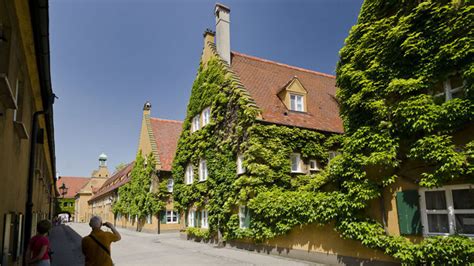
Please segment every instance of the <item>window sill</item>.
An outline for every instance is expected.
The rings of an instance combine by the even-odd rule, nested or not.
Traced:
[[[15,130],[18,135],[21,139],[29,139],[29,135],[28,134],[25,126],[24,123],[16,121],[13,121]]]
[[[305,172],[301,171],[291,171],[292,174],[305,174]]]
[[[445,237],[452,236],[455,234],[443,233],[433,233],[429,232],[431,233],[424,233],[423,236],[424,237],[442,236],[447,236]],[[474,239],[474,234],[459,234],[457,235],[468,237],[472,239],[473,237]]]
[[[203,180],[200,180],[197,182],[201,183],[207,181],[207,179]]]
[[[164,224],[178,224],[178,222],[164,222],[166,223],[161,223]]]
[[[15,101],[7,75],[4,73],[0,73],[0,99],[7,109],[17,109],[16,101]]]

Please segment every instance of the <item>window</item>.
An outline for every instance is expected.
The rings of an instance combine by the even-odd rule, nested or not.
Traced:
[[[167,225],[169,223],[178,223],[178,212],[174,211],[166,211],[166,221]]]
[[[242,154],[238,154],[237,157],[237,174],[242,174],[246,172],[246,170],[244,166],[243,165],[243,156]]]
[[[317,161],[315,160],[310,160],[309,163],[309,170],[312,171],[319,171],[320,169]]]
[[[297,111],[304,112],[304,104],[303,95],[290,94],[290,109],[293,111]]]
[[[188,227],[195,227],[195,212],[194,210],[190,210],[188,214]]]
[[[206,210],[202,210],[201,213],[201,227],[204,228],[208,228],[208,211]]]
[[[421,212],[424,235],[437,235],[460,234],[474,236],[474,188],[470,185],[453,185],[435,189],[420,189]]]
[[[207,180],[208,175],[207,164],[206,160],[202,160],[201,158],[199,168],[199,181],[203,181]]]
[[[205,125],[209,124],[210,120],[210,108],[209,107],[205,108],[202,112],[202,127],[207,126]]]
[[[187,184],[192,184],[193,182],[193,178],[194,180],[193,176],[194,172],[193,174],[193,166],[190,164],[189,164],[186,169],[185,178],[186,185]]]
[[[174,181],[171,177],[169,180],[168,178],[167,187],[168,192],[173,192],[174,182]]]
[[[195,115],[197,116],[193,117],[192,122],[192,126],[191,131],[194,132],[200,129],[200,117],[199,115]]]
[[[148,214],[146,218],[147,225],[148,224],[152,224],[152,215],[150,214]]]
[[[249,228],[250,217],[248,208],[245,206],[239,206],[239,227],[242,228]]]
[[[328,161],[330,161],[336,157],[336,156],[340,154],[339,152],[333,151],[329,151],[328,154]]]
[[[18,108],[14,110],[13,115],[13,120],[19,122],[21,122],[22,118],[22,110],[23,110],[22,106],[23,90],[23,82],[18,79],[16,80],[15,91],[15,100],[17,107]],[[19,75],[22,75],[20,72]]]
[[[446,81],[445,81],[436,85],[434,89],[434,96],[438,98],[439,97],[440,99],[443,95],[445,99],[445,101],[448,101],[454,98],[458,98],[458,97],[462,96],[463,89],[465,85],[465,82],[464,82],[459,74],[458,74],[450,76]]]
[[[300,154],[298,153],[294,153],[290,155],[291,159],[291,172],[296,173],[301,172],[301,165]]]

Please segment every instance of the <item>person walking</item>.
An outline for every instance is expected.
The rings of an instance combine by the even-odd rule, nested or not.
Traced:
[[[50,266],[50,257],[49,253],[50,249],[50,245],[49,240],[47,236],[51,228],[51,223],[47,220],[43,220],[37,223],[37,234],[30,239],[26,253],[26,265],[45,266]]]
[[[122,238],[120,234],[111,223],[108,222],[102,223],[102,219],[98,216],[93,216],[90,220],[89,224],[92,229],[91,233],[87,236],[82,239],[82,251],[85,257],[85,266],[112,266],[113,264],[111,257],[111,243],[118,241]],[[106,232],[100,229],[103,225],[111,229],[112,232]]]

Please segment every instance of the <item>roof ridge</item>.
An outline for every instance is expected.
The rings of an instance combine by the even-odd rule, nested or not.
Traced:
[[[270,60],[257,57],[249,55],[234,51],[230,52],[237,55],[248,58],[267,63],[269,63],[285,67],[293,69],[323,76],[331,78],[336,78],[336,76],[334,75],[324,73],[299,67],[286,64]]]
[[[64,178],[68,178],[83,179],[89,179],[92,177],[85,177],[69,176],[58,176],[57,180]]]
[[[150,117],[150,119],[158,120],[167,122],[182,123],[184,122],[179,120],[164,119],[160,118]]]

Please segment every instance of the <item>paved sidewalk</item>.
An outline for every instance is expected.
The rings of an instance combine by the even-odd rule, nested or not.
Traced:
[[[54,226],[51,231],[49,237],[51,245],[51,248],[54,253],[52,256],[52,266],[80,266],[84,265],[84,260],[81,249],[81,236],[68,226],[66,225],[60,225],[58,226]]]
[[[115,265],[270,265],[274,266],[279,265],[316,265],[309,262],[290,259],[282,257],[255,253],[246,251],[227,248],[216,248],[212,245],[200,243],[184,240],[179,238],[179,233],[164,233],[160,235],[133,231],[120,228],[117,228],[122,236],[122,240],[112,244],[112,257]],[[89,226],[85,224],[72,223],[64,226],[54,228],[51,234],[51,241],[55,254],[53,265],[70,266],[83,265],[83,259],[81,255],[80,245],[81,237],[89,234],[90,230]]]

